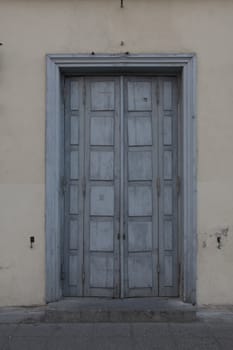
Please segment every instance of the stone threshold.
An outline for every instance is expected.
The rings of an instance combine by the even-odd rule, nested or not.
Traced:
[[[176,298],[138,298],[120,299],[98,298],[65,298],[59,301],[51,303],[43,307],[21,308],[4,308],[0,309],[0,323],[36,323],[40,322],[51,323],[82,323],[105,322],[109,323],[136,322],[190,322],[196,320],[196,307],[190,304],[185,303]]]

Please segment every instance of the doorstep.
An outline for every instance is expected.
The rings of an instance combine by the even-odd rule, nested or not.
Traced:
[[[9,308],[0,308],[0,323],[36,323],[40,322],[51,323],[82,323],[105,322],[119,323],[126,322],[190,322],[196,320],[196,307],[190,304],[184,303],[180,299],[170,298],[141,298],[119,299],[97,298],[66,298],[59,301],[51,303],[43,307]]]
[[[196,318],[196,308],[190,304],[187,304],[178,299],[166,298],[140,298],[118,299],[96,298],[68,298],[60,301],[48,304],[46,311],[45,318],[45,322],[164,322],[168,321],[181,322],[194,321]]]

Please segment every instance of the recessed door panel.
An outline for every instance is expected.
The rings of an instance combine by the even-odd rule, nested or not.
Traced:
[[[114,261],[113,254],[95,253],[91,253],[90,256],[90,277],[89,288],[92,289],[113,289],[114,287]]]
[[[143,288],[148,289],[152,289],[153,287],[153,275],[152,258],[151,253],[139,253],[137,254],[129,254],[128,261],[128,288],[131,289],[139,289]]]
[[[90,214],[93,216],[113,216],[114,214],[114,187],[112,186],[103,186],[91,185],[90,192]]]
[[[113,81],[95,81],[91,80],[93,81],[89,81],[91,92],[91,101],[90,106],[92,111],[101,111],[114,110],[115,104],[115,92],[114,94],[115,86],[115,82]]]
[[[150,221],[128,221],[128,251],[131,252],[150,251],[152,246],[152,237],[153,233],[152,228],[152,222]]]
[[[151,81],[135,80],[132,79],[127,82],[128,92],[128,111],[150,111],[152,106],[152,90]]]
[[[128,129],[127,127],[128,135],[128,145],[131,146],[141,146],[152,145],[152,122],[150,117],[140,117],[134,116],[130,117],[130,116],[126,119],[128,119]]]
[[[90,251],[100,251],[113,252],[114,248],[114,224],[113,219],[109,220],[105,219],[100,220],[92,219],[90,223]]]
[[[129,151],[128,156],[128,167],[129,175],[128,173],[129,180],[152,180],[152,155],[151,151]]]
[[[114,118],[110,117],[92,117],[91,120],[91,127],[90,125],[91,131],[90,130],[91,136],[90,135],[91,140],[91,145],[95,145],[99,146],[103,145],[104,146],[112,146],[114,143]]]
[[[151,186],[146,186],[130,184],[128,188],[128,215],[136,217],[141,216],[151,216],[152,214],[152,191]]]
[[[93,151],[95,150],[91,151],[90,160],[90,175],[91,179],[96,180],[114,180],[114,152],[112,151]]]

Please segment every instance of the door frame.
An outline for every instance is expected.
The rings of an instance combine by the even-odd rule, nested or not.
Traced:
[[[192,53],[188,54],[149,54],[143,55],[127,53],[123,54],[50,54],[46,56],[47,73],[46,102],[46,152],[45,157],[46,161],[45,176],[46,181],[45,188],[45,223],[46,245],[46,287],[45,296],[46,302],[58,301],[62,296],[61,276],[62,218],[61,212],[62,208],[62,150],[63,138],[62,134],[63,126],[62,120],[64,109],[63,91],[64,87],[64,76],[71,74],[93,75],[98,74],[122,74],[126,73],[139,74],[175,74],[181,76],[179,111],[180,125],[179,132],[181,137],[180,168],[180,175],[182,179],[181,188],[180,225],[181,229],[180,248],[180,296],[183,301],[196,304],[196,281],[197,245],[197,145],[196,136],[197,132],[196,99],[196,55]]]

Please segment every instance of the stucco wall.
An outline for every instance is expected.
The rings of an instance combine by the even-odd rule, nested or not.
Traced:
[[[116,53],[127,51],[134,53],[185,52],[196,52],[198,61],[198,91],[197,95],[198,125],[198,270],[197,292],[198,303],[224,304],[233,302],[233,163],[232,159],[233,151],[233,43],[232,39],[233,25],[233,2],[229,0],[125,0],[125,9],[120,9],[120,0],[0,0],[0,39],[4,44],[0,49],[0,260],[0,305],[23,305],[40,304],[44,303],[45,285],[45,241],[44,224],[45,104],[45,53],[87,53],[92,51],[104,53]],[[222,248],[217,250],[216,235],[219,231],[222,236]],[[35,248],[30,250],[29,238],[32,234],[36,237]],[[125,45],[121,47],[120,42],[124,41]]]

